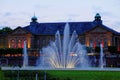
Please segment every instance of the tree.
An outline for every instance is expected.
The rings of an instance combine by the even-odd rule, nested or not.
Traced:
[[[115,46],[108,46],[108,51],[113,54],[114,53],[118,52],[117,51],[117,47]]]
[[[3,32],[7,33],[13,30],[9,27],[5,27],[1,29],[0,32],[1,33],[5,33]]]
[[[95,52],[98,52],[99,54],[100,50],[100,47],[98,46],[96,47],[95,48]]]

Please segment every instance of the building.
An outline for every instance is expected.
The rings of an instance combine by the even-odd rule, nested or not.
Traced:
[[[106,50],[107,52],[108,46],[115,46],[117,47],[117,51],[120,52],[120,32],[118,32],[110,28],[102,23],[101,17],[99,13],[98,12],[95,16],[93,21],[87,22],[65,22],[47,23],[38,23],[37,21],[37,17],[35,16],[32,17],[29,25],[24,27],[18,27],[9,33],[7,34],[0,34],[0,48],[23,48],[24,45],[23,44],[25,40],[27,43],[27,47],[28,47],[30,63],[31,65],[35,65],[35,62],[38,56],[39,56],[38,53],[42,48],[43,47],[48,45],[51,40],[54,41],[55,39],[55,34],[59,29],[60,33],[62,37],[63,35],[64,28],[66,23],[68,23],[70,27],[70,34],[72,34],[75,29],[78,35],[79,40],[81,44],[85,44],[86,46],[91,47],[95,49],[96,47],[100,45],[100,43],[103,44],[104,50]],[[10,65],[14,65],[17,63],[17,65],[22,65],[22,54],[9,54],[9,53],[4,57],[6,57],[5,59],[10,62],[6,62]],[[120,59],[119,55],[115,55],[107,55],[106,57],[106,61],[107,65],[105,66],[120,66]],[[99,59],[99,55],[95,55],[91,57],[93,58],[95,56],[98,62]],[[100,63],[99,62],[94,63],[96,64]],[[14,62],[15,60],[16,62]]]
[[[62,37],[63,33],[64,27],[66,23],[66,22],[47,23],[38,23],[37,21],[37,17],[33,16],[29,25],[24,27],[18,27],[15,29],[10,33],[6,36],[5,35],[7,44],[4,44],[9,48],[22,48],[23,46],[23,42],[26,41],[27,41],[27,47],[33,49],[40,49],[44,46],[49,45],[47,44],[51,41],[49,40],[54,40],[54,36],[57,30],[59,30]],[[95,19],[93,21],[89,22],[68,22],[70,26],[70,30],[71,34],[75,29],[77,33],[80,41],[81,43],[87,45],[85,46],[90,46],[94,47],[99,46],[99,45],[101,42],[106,49],[109,46],[117,46],[119,52],[120,50],[120,33],[106,26],[102,23],[101,17],[98,12],[94,17]]]

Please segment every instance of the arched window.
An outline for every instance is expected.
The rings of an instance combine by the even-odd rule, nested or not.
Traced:
[[[21,48],[24,48],[24,41],[26,41],[26,45],[29,45],[28,44],[28,43],[27,39],[25,39],[21,41]],[[27,46],[27,47],[28,47],[28,46]]]
[[[22,40],[18,40],[18,46],[17,44],[18,48],[22,48]]]
[[[10,48],[16,48],[15,40],[13,38],[10,42]]]

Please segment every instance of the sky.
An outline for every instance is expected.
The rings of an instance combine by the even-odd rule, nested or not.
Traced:
[[[14,29],[19,26],[23,27],[29,25],[31,21],[31,17],[35,14],[38,19],[39,24],[40,23],[51,22],[65,22],[69,21],[80,22],[89,21],[93,21],[94,19],[95,14],[98,13],[100,14],[104,25],[105,25],[119,32],[120,32],[120,16],[119,12],[120,8],[120,0],[0,0],[0,29],[4,27],[4,26],[8,26]]]

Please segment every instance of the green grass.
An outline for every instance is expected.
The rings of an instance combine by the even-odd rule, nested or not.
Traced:
[[[120,79],[120,72],[112,71],[73,71],[75,70],[70,71],[66,70],[68,71],[48,71],[48,74],[51,74],[51,76],[55,76],[57,78],[58,77],[62,80],[66,79],[67,78],[71,79],[72,80],[116,80]]]
[[[120,78],[120,71],[86,71],[82,70],[84,71],[74,70],[47,70],[46,72],[47,80],[119,80]],[[38,73],[39,80],[45,80],[43,79],[44,77],[44,71],[19,71],[20,76],[20,80],[35,80],[35,74]],[[16,80],[17,75],[18,71],[0,71],[0,80]]]
[[[0,80],[4,80],[4,76],[2,71],[0,69]]]

